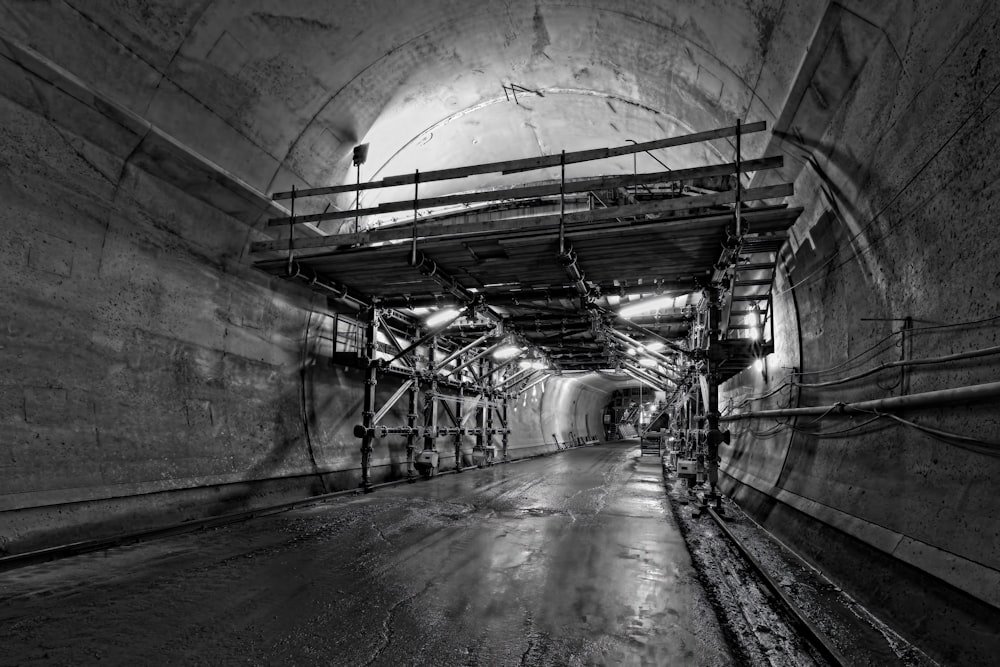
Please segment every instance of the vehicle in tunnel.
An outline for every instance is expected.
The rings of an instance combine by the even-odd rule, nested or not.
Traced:
[[[697,463],[716,504],[724,494],[908,639],[945,664],[986,664],[1000,646],[1000,505],[993,488],[999,472],[997,237],[1000,54],[993,44],[1000,13],[991,1],[930,5],[909,0],[725,3],[643,0],[622,5],[589,1],[233,3],[130,0],[114,3],[0,1],[0,272],[2,276],[0,558],[245,512],[326,494],[545,454],[609,438],[651,435],[648,454]],[[620,398],[649,392],[630,416]],[[659,424],[641,404],[663,401]]]

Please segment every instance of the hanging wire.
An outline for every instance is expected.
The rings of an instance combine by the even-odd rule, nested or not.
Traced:
[[[789,376],[798,376],[823,374],[843,369],[879,347],[891,339],[904,333],[918,333],[960,327],[968,327],[1000,320],[1000,315],[992,317],[969,321],[939,325],[935,325],[896,330],[888,334],[867,349],[860,352],[840,364],[824,369],[812,371],[805,371],[790,373]]]
[[[996,458],[1000,458],[1000,442],[981,439],[935,428],[907,420],[894,414],[881,412],[873,410],[859,410],[857,411],[876,415],[876,418],[888,418],[912,428],[940,438],[947,444],[960,447],[964,449]]]

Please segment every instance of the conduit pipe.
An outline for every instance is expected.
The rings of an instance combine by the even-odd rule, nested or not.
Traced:
[[[484,350],[455,367],[443,373],[443,377],[448,377],[463,369],[494,351],[498,349],[506,343],[502,338],[494,344],[488,347]]]
[[[440,368],[445,366],[467,352],[487,341],[492,334],[492,326],[491,328],[491,332],[480,337],[471,343],[455,351],[436,365]]]
[[[635,348],[645,355],[664,365],[665,369],[670,370],[674,368],[674,361],[668,357],[655,351],[647,349],[645,345],[622,333],[611,327],[607,327],[605,331],[624,344]],[[671,378],[671,373],[664,373],[672,379],[678,377],[675,372]]]
[[[836,411],[840,413],[872,411],[894,411],[928,407],[933,407],[979,401],[1000,397],[1000,381],[982,384],[927,392],[897,397],[849,403],[840,403],[829,405],[756,411],[721,417],[720,421],[734,421],[742,419],[815,415],[825,415]]]
[[[524,379],[538,369],[528,367],[520,370],[496,385],[495,389],[498,391],[505,391],[515,384],[515,383]]]
[[[552,373],[546,373],[530,382],[518,391],[518,395],[520,395],[552,376]]]
[[[859,373],[834,380],[816,383],[808,383],[792,382],[793,386],[809,388],[818,388],[842,384],[868,376],[883,370],[892,368],[935,364],[1000,354],[1000,345],[986,348],[937,357],[920,359],[906,359],[883,363],[875,367]]]
[[[285,276],[290,279],[299,279],[305,282],[308,286],[325,290],[330,292],[330,298],[351,303],[356,307],[363,309],[372,306],[369,302],[361,296],[350,293],[347,287],[322,278],[314,271],[296,261],[290,261]]]
[[[623,368],[625,373],[641,383],[646,384],[653,389],[658,391],[663,389],[663,387],[658,385],[647,378],[642,376],[634,371],[628,368]]]
[[[665,391],[669,384],[676,384],[672,379],[659,373],[654,369],[641,367],[637,367],[625,359],[621,359],[621,365],[622,369],[642,376],[653,382],[657,383],[657,389]]]

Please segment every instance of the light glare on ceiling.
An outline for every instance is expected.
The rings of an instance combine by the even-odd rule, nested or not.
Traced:
[[[456,319],[460,313],[458,310],[449,308],[437,311],[426,320],[425,323],[428,327],[433,327],[450,320]]]
[[[662,297],[650,298],[644,299],[623,308],[619,312],[619,316],[626,318],[656,310],[673,305],[675,298],[671,296],[664,296]]]
[[[505,360],[510,359],[520,354],[523,350],[523,348],[513,345],[508,345],[499,348],[493,352],[494,359]]]

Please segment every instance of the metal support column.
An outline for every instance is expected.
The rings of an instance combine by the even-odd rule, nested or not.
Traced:
[[[424,409],[424,440],[423,447],[424,451],[436,451],[436,438],[438,422],[437,418],[438,408],[437,404],[438,398],[438,387],[435,360],[437,349],[437,336],[431,338],[428,352],[430,361],[428,365],[431,379],[428,393],[425,398]]]
[[[417,476],[414,464],[415,446],[417,435],[416,436],[417,405],[419,390],[419,380],[415,374],[412,380],[414,380],[409,392],[407,423],[410,430],[406,437],[407,465],[407,480],[412,483],[416,481]]]
[[[719,343],[721,336],[720,326],[721,318],[720,290],[714,286],[705,290],[705,295],[708,300],[708,334],[707,338],[708,350],[706,377],[708,390],[706,398],[707,464],[708,479],[710,486],[710,494],[706,496],[706,503],[715,500],[717,510],[721,510],[721,496],[717,493],[719,462],[719,446],[728,436],[719,430],[719,377],[717,366],[724,354]]]
[[[486,451],[485,449],[487,460],[490,460],[489,452],[493,451],[494,443],[494,421],[495,395],[492,385],[485,390],[486,410]]]
[[[373,450],[375,405],[376,397],[375,389],[377,382],[378,366],[376,356],[376,333],[378,325],[378,312],[374,306],[368,309],[364,332],[364,345],[366,364],[366,374],[364,390],[362,418],[364,433],[361,446],[362,486],[365,493],[370,492],[373,488],[370,476],[370,463]]]
[[[505,394],[503,399],[502,408],[502,415],[505,426],[502,438],[502,461],[508,461],[508,456],[509,432],[510,432],[508,406],[509,401],[507,395]]]
[[[464,386],[459,388],[459,395],[455,407],[454,419],[457,429],[454,435],[455,465],[456,474],[462,472],[462,465],[461,446],[463,437],[462,420],[462,414],[464,398]]]

